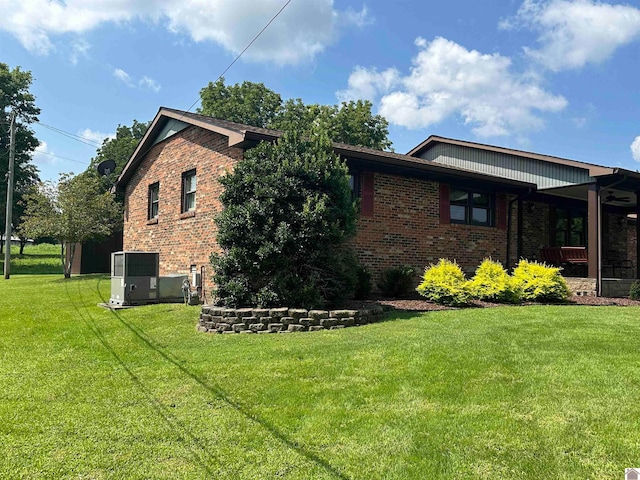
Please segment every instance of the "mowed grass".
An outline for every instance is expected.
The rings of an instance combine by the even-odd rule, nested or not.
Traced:
[[[0,478],[140,479],[144,478],[299,479],[448,479],[452,478],[515,479],[623,478],[625,467],[640,466],[640,361],[638,343],[640,308],[543,306],[433,312],[422,314],[393,314],[386,322],[350,329],[286,335],[208,335],[194,331],[199,307],[156,305],[112,312],[95,306],[109,296],[109,277],[87,276],[65,281],[59,276],[20,275],[0,284]]]
[[[25,246],[22,256],[19,253],[19,246],[12,245],[11,251],[10,275],[35,274],[62,274],[63,269],[62,266],[60,252],[60,245],[45,244],[33,245],[29,244]],[[4,253],[0,259],[0,268],[4,273]]]

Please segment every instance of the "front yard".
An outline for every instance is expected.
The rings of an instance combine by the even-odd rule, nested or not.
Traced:
[[[625,467],[640,466],[640,367],[638,346],[640,307],[536,306],[438,311],[419,314],[393,314],[386,322],[342,330],[285,335],[209,335],[195,332],[199,307],[158,305],[113,312],[95,306],[110,296],[107,276],[87,276],[65,281],[61,275],[16,275],[0,286],[0,478],[290,478],[434,479],[439,478],[623,478]]]

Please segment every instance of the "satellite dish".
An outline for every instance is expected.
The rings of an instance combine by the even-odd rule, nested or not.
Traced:
[[[99,165],[98,163],[97,169],[98,173],[102,176],[106,176],[114,172],[116,167],[116,164],[114,160],[109,159],[102,161]]]

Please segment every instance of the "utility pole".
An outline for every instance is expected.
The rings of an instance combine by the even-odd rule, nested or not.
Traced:
[[[10,279],[10,255],[12,232],[12,214],[13,200],[14,178],[15,141],[15,124],[16,116],[15,111],[12,111],[10,118],[10,140],[9,161],[9,165],[7,177],[7,192],[6,215],[5,237],[6,241],[4,268],[4,279]]]

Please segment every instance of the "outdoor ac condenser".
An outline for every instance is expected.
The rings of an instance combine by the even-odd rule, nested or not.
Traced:
[[[111,293],[110,304],[122,306],[150,304],[159,302],[159,253],[155,252],[122,251],[111,253]]]

